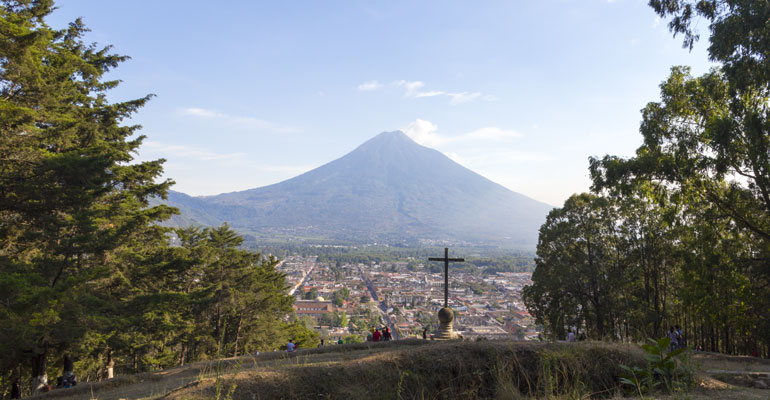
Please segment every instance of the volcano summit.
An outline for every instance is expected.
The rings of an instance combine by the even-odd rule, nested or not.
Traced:
[[[357,242],[382,242],[389,243],[446,241],[504,245],[534,249],[537,241],[538,230],[551,206],[512,191],[456,163],[438,151],[419,145],[400,131],[382,133],[364,143],[347,155],[298,176],[276,184],[243,191],[204,197],[192,197],[176,192],[169,193],[169,204],[180,208],[184,220],[206,225],[226,222],[236,230],[258,236],[323,238]]]

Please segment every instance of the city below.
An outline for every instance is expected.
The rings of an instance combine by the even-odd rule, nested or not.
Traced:
[[[367,265],[363,264],[319,263],[316,257],[290,256],[277,268],[286,274],[290,294],[295,297],[294,311],[308,326],[318,331],[323,339],[335,341],[344,337],[348,341],[362,341],[376,328],[389,327],[394,339],[412,337],[423,338],[423,331],[429,339],[438,327],[437,313],[444,303],[443,263],[413,260]],[[465,339],[492,338],[537,339],[537,334],[533,320],[521,300],[522,287],[531,283],[531,273],[498,272],[493,274],[470,273],[466,271],[453,271],[450,264],[449,275],[449,305],[456,313],[454,330]]]

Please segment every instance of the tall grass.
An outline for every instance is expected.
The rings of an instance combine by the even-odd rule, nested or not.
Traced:
[[[591,397],[610,397],[620,392],[618,380],[620,364],[643,365],[644,360],[638,348],[622,345],[610,345],[599,343],[557,344],[499,341],[476,342],[410,343],[405,342],[371,346],[360,345],[358,352],[345,355],[350,349],[335,349],[342,352],[336,356],[324,352],[307,352],[286,363],[241,374],[233,398],[277,398],[296,399],[307,398],[428,399],[519,399],[528,397],[581,399]],[[214,385],[192,391],[180,392],[176,398],[210,398],[218,395]]]

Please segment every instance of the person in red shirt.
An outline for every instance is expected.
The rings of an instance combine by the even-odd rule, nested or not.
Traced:
[[[375,331],[373,335],[373,340],[374,342],[378,342],[380,340],[381,334],[379,331],[379,329],[375,329]]]

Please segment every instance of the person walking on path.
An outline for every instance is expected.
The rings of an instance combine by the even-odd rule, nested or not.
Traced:
[[[381,333],[380,333],[378,328],[375,328],[375,331],[372,338],[374,342],[379,342],[381,337]]]
[[[423,340],[427,340],[427,327],[425,327],[422,333],[422,336]]]
[[[338,339],[337,344],[342,345],[340,344],[344,344],[344,342],[342,338],[343,337],[338,337]]]
[[[680,326],[679,325],[675,325],[675,331],[677,335],[678,348],[684,348],[684,339],[683,332]]]
[[[392,340],[392,337],[390,332],[389,327],[385,327],[383,331],[384,331],[383,335],[383,339],[384,341],[388,341]]]
[[[287,352],[294,352],[296,347],[292,339],[290,339],[287,345]]]
[[[677,337],[678,335],[673,326],[671,326],[668,335],[670,339],[670,351],[673,351],[677,349],[678,345],[678,339]]]

